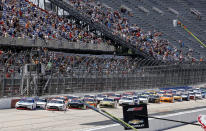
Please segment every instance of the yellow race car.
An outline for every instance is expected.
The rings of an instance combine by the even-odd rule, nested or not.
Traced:
[[[109,107],[116,108],[117,104],[115,100],[116,99],[110,98],[104,98],[102,102],[101,100],[99,105],[100,109],[102,107]]]
[[[174,97],[173,96],[168,94],[164,94],[164,95],[160,97],[160,102],[167,102],[174,103]]]
[[[179,94],[174,94],[173,96],[175,101],[180,101],[181,103],[182,99],[182,96]]]

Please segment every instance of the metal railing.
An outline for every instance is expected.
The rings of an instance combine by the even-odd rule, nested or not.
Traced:
[[[20,38],[2,37],[1,35],[0,39],[1,39],[0,45],[6,45],[27,47],[46,47],[52,49],[62,49],[79,50],[85,50],[102,51],[111,52],[115,51],[115,48],[112,46],[105,44],[107,43],[94,44],[90,43],[76,42],[71,42],[64,40],[54,40],[56,39],[50,40],[33,39],[25,38]]]

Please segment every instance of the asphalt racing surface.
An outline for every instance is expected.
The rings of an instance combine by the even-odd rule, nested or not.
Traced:
[[[0,131],[124,131],[123,127],[122,127],[101,115],[95,112],[90,109],[86,110],[76,110],[70,109],[65,112],[63,111],[57,111],[35,110],[34,111],[28,110],[23,110],[9,109],[7,110],[0,110]],[[187,101],[171,103],[151,104],[148,105],[148,111],[149,115],[159,117],[177,120],[181,120],[189,122],[196,122],[198,114],[206,114],[206,99],[201,100],[192,101]],[[180,123],[169,122],[155,119],[150,119],[149,123],[151,128],[144,130],[139,130],[142,131],[167,130],[170,131],[203,131],[200,127],[191,125],[183,125]],[[117,117],[122,118],[122,108],[118,107],[117,109],[113,109],[105,108],[104,109]]]
[[[177,127],[182,127],[180,128],[179,129],[181,131],[202,131],[201,127],[199,126],[182,124],[182,123],[173,122],[169,121],[159,120],[151,118],[150,117],[149,122],[150,128],[146,129],[137,129],[140,131],[161,131],[165,130],[172,131],[172,130],[177,131],[178,129]],[[152,116],[160,118],[182,121],[194,123],[197,122],[197,118],[199,114],[206,114],[206,107],[202,107],[200,108],[196,108],[188,110],[184,110],[174,111],[177,113],[173,113],[171,112],[166,115],[150,115]],[[110,125],[105,126],[94,128],[93,128],[85,130],[86,131],[125,131],[123,127],[118,124],[112,124]]]

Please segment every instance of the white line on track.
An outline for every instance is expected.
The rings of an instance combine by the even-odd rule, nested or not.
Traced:
[[[201,108],[203,109],[199,109],[186,111],[176,113],[165,115],[155,116],[153,117],[164,118],[173,116],[177,116],[180,115],[193,113],[197,112],[204,111],[206,110],[206,108]],[[113,127],[121,125],[119,124],[113,124],[109,125],[101,126],[93,128],[85,129],[77,130],[80,131],[93,131],[103,129]],[[149,120],[153,120],[155,118],[149,118]]]

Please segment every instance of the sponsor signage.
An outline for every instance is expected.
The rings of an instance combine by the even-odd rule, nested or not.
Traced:
[[[148,117],[143,117],[148,115],[147,109],[147,105],[145,104],[141,104],[139,105],[127,105],[123,106],[123,120],[129,124],[130,125],[137,129],[145,128],[149,128]],[[125,130],[128,130],[132,128],[126,127],[125,126]]]

